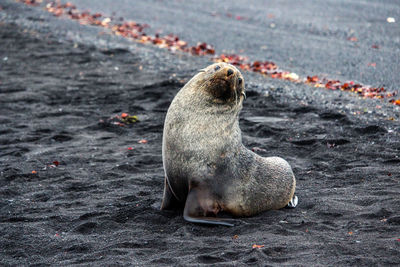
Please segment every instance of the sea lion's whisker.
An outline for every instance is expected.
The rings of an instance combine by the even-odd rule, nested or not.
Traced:
[[[235,102],[237,106],[238,103],[238,97],[237,90],[233,90],[235,91]]]

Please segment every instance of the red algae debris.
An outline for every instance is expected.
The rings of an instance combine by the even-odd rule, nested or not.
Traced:
[[[162,36],[158,34],[152,36],[145,34],[145,29],[150,27],[146,24],[140,24],[133,21],[124,21],[121,18],[118,22],[114,22],[114,18],[107,17],[99,13],[91,13],[87,11],[81,11],[73,4],[69,2],[62,4],[58,1],[47,1],[45,9],[56,16],[66,16],[71,19],[76,20],[81,24],[98,26],[110,29],[114,34],[137,41],[141,43],[150,44],[173,51],[180,51],[200,56],[215,55],[215,50],[213,46],[204,42],[200,42],[195,46],[189,46],[187,42],[182,40],[177,36],[173,34]],[[309,76],[306,78],[301,78],[295,73],[282,70],[273,62],[269,61],[249,61],[247,57],[234,54],[227,55],[222,53],[221,55],[213,56],[212,60],[216,62],[226,62],[237,66],[242,69],[262,74],[272,78],[287,80],[298,83],[304,83],[314,87],[324,88],[330,90],[340,90],[354,93],[365,98],[388,99],[389,103],[400,106],[400,99],[394,99],[396,92],[388,92],[384,87],[373,87],[350,81],[346,82],[313,76]],[[16,0],[28,5],[37,6],[44,2],[41,0]],[[352,37],[347,40],[354,42],[358,41],[357,37]],[[374,45],[373,48],[380,48]]]
[[[154,36],[147,35],[144,30],[150,26],[146,24],[140,24],[133,21],[124,21],[114,22],[114,19],[110,17],[106,17],[99,13],[95,13],[93,14],[87,11],[79,11],[76,6],[69,2],[62,4],[57,1],[51,1],[46,5],[45,9],[56,16],[66,16],[73,20],[77,20],[80,24],[98,26],[111,29],[114,34],[138,41],[141,43],[147,43],[155,45],[161,48],[166,48],[173,51],[177,50],[197,55],[212,55],[216,53],[213,47],[205,43],[199,43],[195,46],[188,46],[187,42],[180,40],[178,36],[171,34],[164,36],[157,34]],[[31,2],[36,0],[30,0]]]

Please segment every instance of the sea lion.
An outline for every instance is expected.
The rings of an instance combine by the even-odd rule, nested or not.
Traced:
[[[251,216],[266,210],[283,208],[288,205],[294,207],[298,199],[294,196],[296,181],[290,165],[283,159],[278,157],[263,158],[243,146],[239,124],[239,113],[246,95],[243,76],[237,68],[227,63],[215,63],[199,71],[176,95],[169,108],[165,119],[162,149],[163,164],[165,172],[164,191],[161,209],[172,209],[184,207],[184,219],[191,222],[233,226],[230,220],[214,217],[221,211],[228,212],[235,216]]]

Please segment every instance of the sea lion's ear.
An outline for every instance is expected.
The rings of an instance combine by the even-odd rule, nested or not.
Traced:
[[[206,72],[206,69],[200,69],[199,72]]]
[[[242,95],[244,96],[244,99],[246,99],[246,95],[245,91],[242,91],[241,94]]]

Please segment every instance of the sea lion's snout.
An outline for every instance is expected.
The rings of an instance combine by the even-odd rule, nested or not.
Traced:
[[[200,74],[202,78],[204,83],[203,83],[207,91],[210,92],[213,98],[212,101],[216,103],[234,103],[238,104],[241,100],[246,98],[245,92],[244,81],[243,77],[239,70],[234,66],[227,63],[221,62],[219,63],[215,63],[202,70],[200,70]]]

